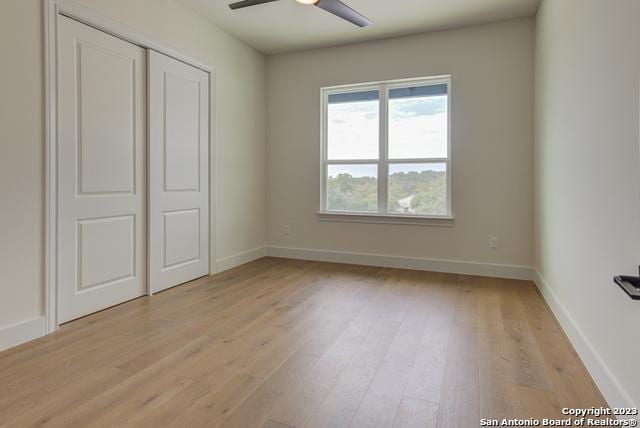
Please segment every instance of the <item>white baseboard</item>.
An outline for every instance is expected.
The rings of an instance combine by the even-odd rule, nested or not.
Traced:
[[[604,360],[576,322],[552,289],[545,281],[538,271],[533,269],[534,281],[549,306],[598,387],[610,406],[614,408],[639,408],[640,403],[635,403],[611,371]]]
[[[532,280],[532,268],[524,266],[491,264],[475,262],[419,258],[383,255],[347,252],[296,248],[272,246],[268,246],[265,253],[269,256],[296,259],[375,266],[441,272],[513,279]]]
[[[45,319],[41,316],[0,328],[0,351],[2,351],[29,341],[41,337],[45,335]]]
[[[225,271],[261,258],[266,255],[266,247],[259,247],[254,249],[225,258],[217,260],[215,272],[217,273]]]

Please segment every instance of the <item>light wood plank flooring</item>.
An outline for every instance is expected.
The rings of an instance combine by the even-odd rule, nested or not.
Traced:
[[[546,304],[531,282],[358,266],[265,258],[213,277],[198,280],[149,298],[142,298],[67,324],[54,334],[0,353],[0,426],[111,427],[115,426],[244,427],[476,427],[481,418],[561,417],[561,407],[607,406]]]

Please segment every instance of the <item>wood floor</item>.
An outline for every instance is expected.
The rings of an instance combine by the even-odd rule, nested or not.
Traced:
[[[563,417],[562,407],[607,406],[533,283],[457,275],[266,258],[218,275],[180,286],[150,298],[145,297],[67,324],[59,332],[0,354],[0,426],[112,427],[116,426],[245,427],[476,427],[481,418]]]

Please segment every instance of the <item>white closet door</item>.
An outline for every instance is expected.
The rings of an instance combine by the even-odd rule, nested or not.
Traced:
[[[58,272],[59,322],[65,322],[146,294],[146,269],[145,246],[146,221],[145,168],[146,125],[145,109],[146,96],[146,58],[144,49],[60,15],[59,19],[58,64],[59,131],[58,148],[59,173],[58,180]]]
[[[149,196],[149,271],[151,292],[157,292],[208,274],[209,270],[209,171],[208,164],[209,150],[209,77],[208,73],[156,52],[149,50]]]

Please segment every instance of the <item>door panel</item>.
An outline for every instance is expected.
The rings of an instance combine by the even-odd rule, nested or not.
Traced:
[[[199,124],[200,118],[200,82],[187,79],[175,74],[167,72],[165,76],[165,128],[166,132],[165,141],[165,191],[199,191],[200,185],[200,128]]]
[[[199,209],[182,211],[168,212],[163,213],[165,246],[163,268],[170,268],[181,264],[188,263],[200,260],[200,218]]]
[[[209,270],[209,171],[208,167],[209,145],[209,75],[203,71],[156,52],[149,50],[149,181],[149,271],[151,292],[157,292],[208,274]]]
[[[132,57],[121,56],[118,52],[109,52],[84,41],[77,41],[77,75],[79,92],[78,97],[78,129],[79,133],[78,148],[80,157],[79,172],[79,187],[81,194],[102,193],[133,193],[135,180],[135,147],[136,141],[135,118],[135,88],[136,84],[134,71],[135,61]]]
[[[136,238],[135,215],[112,217],[78,221],[78,239],[77,248],[82,251],[77,251],[78,258],[77,263],[79,275],[78,282],[78,288],[79,292],[135,277],[135,250]],[[104,263],[107,259],[110,263]]]
[[[59,195],[58,256],[59,319],[62,323],[146,294],[145,234],[146,228],[145,158],[146,134],[146,53],[144,49],[63,16],[59,16],[58,67],[59,130],[58,147],[59,164],[58,189]]]

